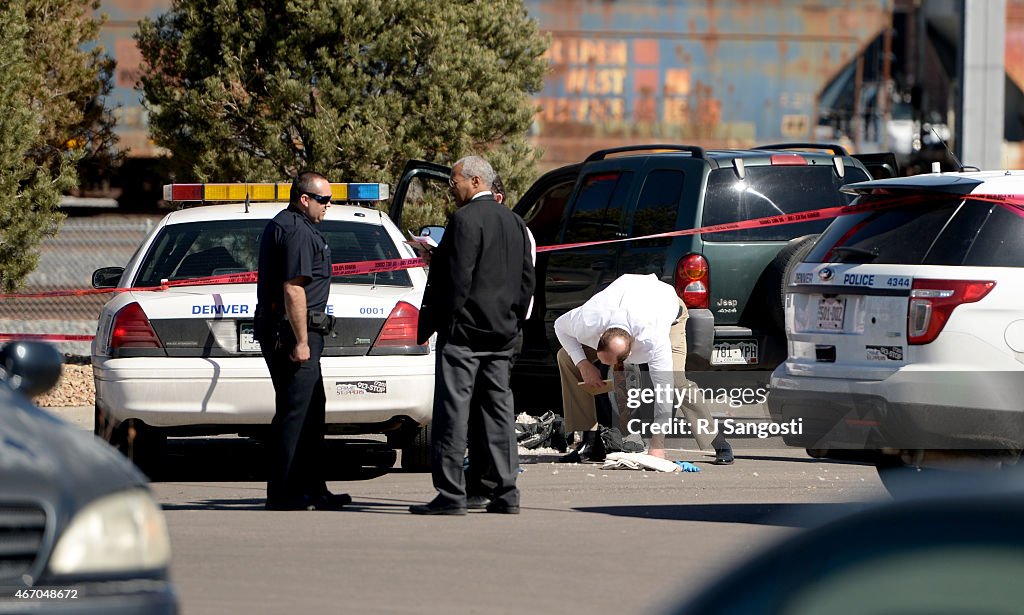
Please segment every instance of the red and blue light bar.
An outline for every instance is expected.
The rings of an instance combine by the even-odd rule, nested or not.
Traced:
[[[180,183],[163,185],[163,199],[172,202],[237,202],[249,200],[251,202],[288,202],[292,183]],[[390,189],[388,184],[380,183],[331,183],[332,200],[336,202],[355,201],[382,201],[390,198]]]

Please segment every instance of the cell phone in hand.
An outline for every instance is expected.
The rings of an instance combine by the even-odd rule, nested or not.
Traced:
[[[611,379],[602,380],[602,385],[598,387],[589,387],[583,382],[579,382],[577,386],[583,387],[585,391],[593,395],[597,395],[610,392],[613,388],[613,384]]]

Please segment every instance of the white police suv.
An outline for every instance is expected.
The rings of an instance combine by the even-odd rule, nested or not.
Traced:
[[[882,470],[900,463],[923,467],[953,461],[1016,463],[1024,446],[1024,170],[935,174],[851,184],[843,189],[860,196],[854,204],[877,209],[837,218],[787,275],[786,322],[789,358],[774,371],[767,403],[774,421],[800,420],[802,433],[786,437],[787,443],[840,456],[870,455]]]
[[[268,371],[252,332],[256,297],[256,283],[231,283],[231,274],[256,271],[260,238],[268,221],[286,206],[289,184],[176,184],[165,187],[167,201],[201,201],[205,204],[169,213],[156,227],[125,266],[96,270],[92,284],[98,288],[124,288],[103,307],[92,349],[96,396],[96,432],[146,468],[167,435],[261,434],[274,416],[274,392]],[[367,272],[333,277],[327,310],[338,319],[333,333],[327,337],[321,362],[327,399],[326,418],[328,433],[387,433],[392,444],[403,447],[403,467],[422,468],[430,460],[426,425],[431,418],[434,365],[430,347],[416,344],[416,327],[426,276],[421,267],[402,270]],[[335,264],[415,257],[392,220],[376,209],[335,204],[318,228],[328,241]],[[331,184],[336,201],[370,201],[387,199],[387,184]],[[188,285],[189,280],[227,275],[223,283]]]

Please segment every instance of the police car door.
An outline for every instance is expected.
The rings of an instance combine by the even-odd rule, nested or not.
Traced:
[[[449,191],[450,167],[421,160],[410,160],[406,165],[396,187],[389,211],[389,216],[402,232],[419,235],[422,229],[427,226],[445,226],[449,214],[454,211],[455,205]],[[431,237],[438,241],[441,237]]]

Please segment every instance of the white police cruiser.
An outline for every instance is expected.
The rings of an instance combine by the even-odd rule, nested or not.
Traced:
[[[802,434],[786,437],[787,442],[833,456],[871,455],[883,474],[896,463],[922,467],[983,460],[993,465],[1017,463],[1024,443],[1024,170],[933,174],[852,184],[842,189],[860,196],[854,204],[876,204],[887,208],[837,218],[787,276],[786,320],[788,359],[773,372],[768,402],[772,418],[780,422],[802,420]]]
[[[129,288],[115,295],[102,309],[92,350],[96,395],[96,433],[120,448],[145,468],[167,435],[261,434],[274,416],[274,390],[257,342],[253,339],[253,319],[256,302],[256,283],[181,284],[193,279],[256,271],[259,239],[268,221],[285,207],[290,184],[174,184],[165,187],[165,200],[182,202],[201,201],[203,205],[169,213],[147,237],[125,267],[103,268],[92,275],[96,288]],[[429,462],[428,422],[432,411],[434,360],[430,347],[416,344],[416,324],[427,275],[419,268],[333,277],[327,310],[338,319],[334,332],[326,338],[321,362],[327,399],[326,418],[328,433],[387,433],[393,445],[403,447],[403,467],[422,468]],[[416,257],[390,218],[373,208],[334,204],[318,228],[329,243],[334,264]],[[331,184],[335,201],[374,201],[388,199],[387,184]]]

